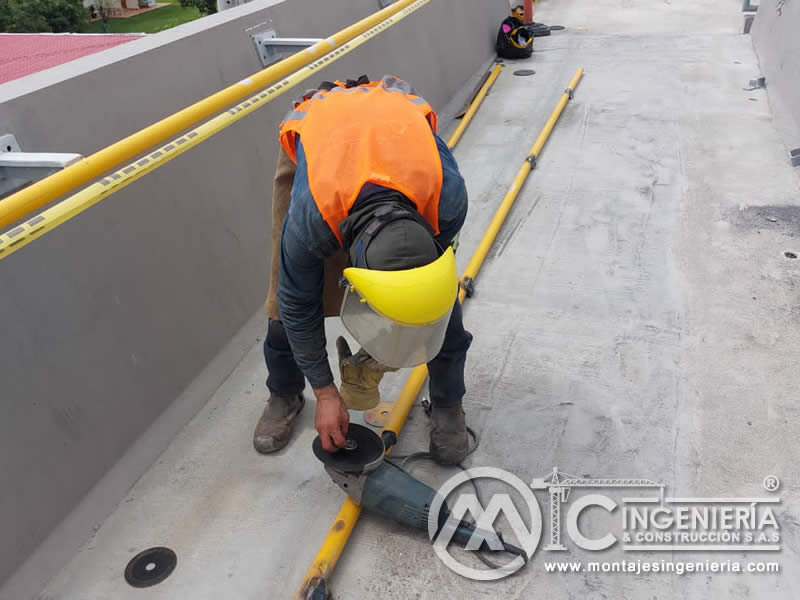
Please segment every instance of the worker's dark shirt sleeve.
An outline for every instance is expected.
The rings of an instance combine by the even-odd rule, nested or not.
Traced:
[[[278,296],[281,318],[297,364],[313,388],[325,387],[334,381],[327,354],[323,307],[324,259],[334,253],[340,245],[316,208],[308,183],[307,166],[302,146],[298,142],[297,155],[297,164],[290,205],[282,234],[280,275],[278,289]]]
[[[466,220],[468,209],[468,197],[466,187],[454,157],[444,141],[437,134],[435,137],[442,165],[443,179],[439,205],[438,217],[439,233],[437,240],[441,247],[446,248],[450,244],[457,248],[458,235]]]

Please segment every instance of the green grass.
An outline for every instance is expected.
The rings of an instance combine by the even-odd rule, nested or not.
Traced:
[[[108,33],[156,33],[199,18],[201,14],[197,8],[182,8],[177,0],[157,0],[161,2],[169,2],[171,6],[166,6],[137,16],[125,19],[109,19],[108,26]],[[89,33],[104,33],[100,20],[88,24],[85,31]]]

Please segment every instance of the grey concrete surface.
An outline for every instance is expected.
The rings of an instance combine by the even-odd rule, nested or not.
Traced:
[[[751,32],[753,41],[761,67],[761,75],[766,76],[768,93],[774,114],[780,125],[780,129],[787,149],[800,148],[800,34],[800,3],[783,0],[773,2],[766,2],[759,8]]]
[[[561,1],[538,4],[537,20],[568,25],[569,30],[537,41],[534,58],[507,67],[455,153],[469,186],[471,206],[458,258],[463,267],[560,93],[578,65],[587,72],[493,248],[466,309],[465,321],[476,337],[468,359],[466,411],[482,442],[467,465],[501,467],[527,480],[547,474],[552,467],[597,477],[639,477],[661,481],[674,496],[761,497],[763,477],[776,474],[783,482],[779,513],[783,550],[768,557],[729,553],[722,555],[676,553],[639,559],[779,560],[780,575],[662,575],[549,574],[544,560],[591,560],[575,548],[557,558],[542,550],[523,572],[497,583],[478,583],[456,576],[435,558],[425,536],[369,515],[362,516],[331,581],[335,598],[531,598],[640,599],[691,598],[792,599],[800,596],[800,500],[796,454],[800,429],[796,404],[798,347],[797,263],[783,254],[799,247],[800,180],[782,158],[781,132],[762,93],[743,92],[741,82],[759,67],[749,38],[739,35],[738,2]],[[265,401],[263,358],[257,343],[207,406],[188,425],[71,562],[48,586],[40,598],[51,600],[143,597],[121,579],[125,563],[142,548],[165,544],[177,550],[180,564],[170,579],[146,592],[148,598],[287,598],[296,590],[344,498],[308,451],[313,437],[313,403],[306,408],[290,447],[273,457],[258,456],[251,448],[251,432]],[[395,454],[427,448],[427,417],[415,407]],[[413,471],[433,485],[454,472],[423,463]],[[381,390],[387,400],[397,395],[406,374],[388,375]],[[513,77],[513,69],[535,68],[533,77]],[[615,550],[602,554],[602,561],[629,557]],[[330,321],[329,340],[340,330]]]
[[[20,590],[37,589],[104,518],[186,422],[201,408],[241,357],[244,347],[219,353],[259,308],[267,290],[269,206],[278,124],[292,98],[290,93],[72,220],[0,263],[0,312],[5,316],[0,356],[3,408],[0,429],[0,582],[15,573],[0,596],[17,599],[25,596]],[[326,37],[378,9],[375,1],[260,0],[133,43],[0,86],[0,131],[14,133],[25,151],[74,151],[87,155],[261,69],[249,32],[270,28],[288,37]],[[386,71],[408,80],[439,109],[444,106],[492,56],[495,24],[506,11],[506,0],[437,0],[319,74],[319,78],[336,79],[366,73],[378,78]],[[450,36],[443,25],[452,23],[460,35]],[[168,417],[148,429],[165,410]],[[17,568],[38,547],[37,556]]]

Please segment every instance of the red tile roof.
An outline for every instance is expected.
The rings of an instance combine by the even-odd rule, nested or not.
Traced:
[[[0,34],[0,84],[38,72],[142,37],[142,35],[66,34]]]

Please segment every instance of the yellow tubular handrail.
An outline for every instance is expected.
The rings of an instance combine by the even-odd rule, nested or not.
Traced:
[[[318,71],[364,44],[432,0],[415,0],[398,12],[344,44],[339,48],[325,55],[244,101],[135,161],[114,172],[0,235],[0,261],[93,205],[202,142],[288,91],[301,82],[315,75]]]
[[[584,72],[583,68],[579,68],[570,82],[568,87],[562,95],[547,121],[544,127],[519,170],[509,190],[498,208],[495,215],[465,270],[462,280],[473,279],[480,269],[504,221],[511,209],[525,181],[532,170],[544,146],[564,109],[581,79]],[[462,286],[458,298],[463,302],[467,288]]]
[[[477,275],[500,228],[522,188],[523,183],[532,170],[535,160],[541,152],[555,125],[583,75],[583,68],[579,68],[551,114],[500,206],[465,270],[462,280],[472,279]],[[361,507],[347,497],[331,529],[306,576],[300,589],[295,596],[295,600],[307,600],[315,589],[321,584],[325,585],[338,560],[361,513]],[[389,431],[399,434],[412,408],[427,377],[427,367],[422,365],[413,369],[393,408],[388,420],[382,432]],[[462,287],[459,296],[459,302],[463,302],[466,296],[466,289]]]
[[[86,183],[97,178],[113,168],[208,118],[267,86],[272,82],[288,75],[337,48],[414,4],[417,0],[400,0],[383,9],[304,50],[143,129],[0,201],[0,228],[6,227],[27,215]]]
[[[454,148],[460,140],[489,90],[496,80],[503,68],[501,64],[497,64],[486,81],[483,85],[478,93],[456,129],[448,141],[448,146]]]

